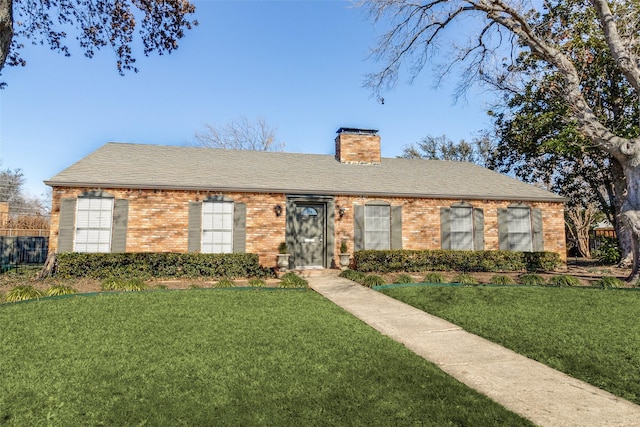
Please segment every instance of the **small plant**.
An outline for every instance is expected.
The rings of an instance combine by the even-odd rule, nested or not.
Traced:
[[[142,280],[137,278],[133,278],[124,282],[124,286],[123,286],[122,290],[127,291],[142,291],[148,289],[148,287],[146,283]]]
[[[101,289],[104,291],[114,291],[121,290],[123,286],[123,281],[120,279],[114,278],[110,278],[102,281],[101,285]]]
[[[103,281],[100,288],[104,291],[139,291],[146,290],[148,287],[146,283],[140,279],[134,278],[126,280],[114,278],[110,278]]]
[[[60,285],[54,285],[48,288],[46,292],[47,297],[48,296],[56,296],[73,294],[77,293],[77,290],[70,286],[66,285],[58,284]]]
[[[347,253],[348,249],[347,245],[346,240],[342,240],[340,246],[340,253]]]
[[[281,254],[288,254],[288,250],[286,242],[281,242],[278,247],[278,253]]]
[[[257,287],[261,288],[266,286],[268,284],[267,283],[264,279],[258,278],[252,278],[248,281],[248,285],[252,287]]]
[[[199,285],[195,283],[193,283],[189,285],[189,289],[195,290],[196,289],[202,289],[202,286]]]
[[[519,277],[519,280],[522,285],[531,286],[541,286],[545,284],[545,279],[541,276],[537,274],[524,274]]]
[[[618,242],[616,238],[606,237],[599,237],[598,239],[600,243],[599,247],[592,252],[592,256],[597,259],[604,264],[616,264],[620,262],[621,256],[619,247]]]
[[[625,287],[625,283],[621,280],[616,277],[610,276],[604,276],[595,282],[595,286],[599,287],[603,289],[610,289],[621,288]]]
[[[423,280],[424,283],[443,283],[445,280],[443,275],[439,273],[435,272],[431,272],[426,275]]]
[[[5,296],[5,302],[14,302],[27,300],[32,299],[37,299],[42,297],[42,293],[38,290],[34,288],[30,285],[20,285],[7,292]]]
[[[343,271],[339,274],[339,278],[340,277],[360,283],[362,283],[366,276],[364,273],[354,270],[348,269]]]
[[[362,282],[363,285],[370,288],[377,286],[385,285],[386,283],[383,277],[376,275],[367,275]]]
[[[461,274],[456,275],[452,280],[453,283],[462,284],[478,284],[478,282],[475,278],[470,275],[465,273],[461,273]]]
[[[282,288],[305,288],[308,286],[308,282],[304,279],[292,272],[288,272],[282,276],[279,286]]]
[[[560,275],[554,276],[549,280],[549,286],[562,287],[571,287],[580,286],[581,282],[576,277],[569,275]]]
[[[489,283],[495,285],[511,285],[515,284],[515,282],[511,277],[504,275],[495,275],[490,279]]]
[[[222,278],[216,283],[215,287],[218,288],[227,288],[236,287],[236,285],[234,281],[230,279],[226,278]]]
[[[168,289],[168,286],[165,284],[158,284],[154,286],[154,289],[160,290],[164,290]]]
[[[409,274],[403,273],[401,274],[400,274],[395,278],[393,283],[396,284],[409,284],[414,283],[413,279]]]

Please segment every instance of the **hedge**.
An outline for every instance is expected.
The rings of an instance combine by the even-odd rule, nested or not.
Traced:
[[[561,263],[558,253],[546,252],[479,251],[439,250],[364,250],[354,252],[354,269],[363,272],[378,272],[382,273],[393,272],[454,271],[477,272],[525,271],[552,271]]]
[[[86,277],[99,279],[110,278],[121,278],[136,277],[140,278],[193,277],[264,277],[270,274],[269,270],[260,266],[258,256],[254,254],[239,253],[233,254],[170,253],[58,253],[57,257],[54,276],[64,278]]]

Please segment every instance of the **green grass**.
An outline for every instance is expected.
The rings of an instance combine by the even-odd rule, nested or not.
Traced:
[[[471,332],[487,338],[513,350],[640,405],[640,329],[637,325],[640,318],[640,292],[625,290],[607,290],[584,288],[521,287],[511,288],[479,287],[412,287],[406,288],[386,289],[382,292],[425,311],[453,322]]]
[[[313,292],[221,290],[217,292],[183,291],[106,294],[90,297],[71,297],[0,306],[0,367],[0,424],[11,426],[44,425],[78,426],[93,425],[119,426],[140,425],[192,426],[197,425],[273,426],[330,425],[518,426],[531,424],[449,377],[401,345],[380,334]]]

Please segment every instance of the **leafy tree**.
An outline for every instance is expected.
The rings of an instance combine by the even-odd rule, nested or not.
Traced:
[[[448,39],[453,47],[444,72],[452,70],[455,65],[464,66],[462,87],[480,81],[518,93],[523,93],[523,85],[529,81],[528,76],[522,74],[517,62],[523,55],[536,64],[538,73],[554,75],[559,79],[557,91],[566,105],[568,114],[574,122],[575,129],[590,146],[601,151],[617,161],[622,170],[624,178],[616,177],[615,188],[624,188],[624,193],[617,193],[616,198],[623,197],[619,216],[631,232],[634,258],[632,272],[628,280],[635,282],[640,278],[640,138],[614,127],[599,115],[596,106],[605,100],[597,90],[591,91],[581,70],[587,70],[593,57],[585,49],[578,56],[570,46],[580,40],[594,40],[593,46],[611,56],[615,68],[634,96],[640,96],[640,46],[637,42],[637,35],[640,28],[640,4],[636,1],[619,1],[610,3],[605,0],[595,0],[576,2],[577,7],[569,12],[583,16],[584,23],[595,19],[599,26],[568,25],[567,12],[563,7],[565,0],[557,0],[540,3],[529,3],[501,0],[457,0],[449,1],[431,0],[419,3],[396,0],[362,0],[362,5],[368,8],[375,20],[389,18],[392,27],[381,39],[374,53],[384,64],[380,71],[370,76],[368,84],[378,92],[390,87],[396,82],[403,65],[409,62],[414,76],[419,73],[435,52],[442,52],[442,42]],[[460,33],[462,29],[470,36],[467,44],[460,45]],[[596,40],[603,42],[597,48]]]
[[[471,162],[483,166],[487,166],[493,149],[491,141],[488,137],[477,138],[470,142],[463,140],[455,143],[445,135],[437,137],[428,135],[419,142],[403,147],[402,158],[421,158],[426,159]]]
[[[20,50],[28,39],[33,44],[47,45],[53,50],[69,56],[70,52],[66,42],[68,36],[67,31],[75,29],[78,31],[77,39],[84,55],[91,58],[102,47],[110,47],[116,54],[118,71],[122,74],[127,70],[137,71],[132,48],[136,29],[143,43],[145,56],[154,51],[159,54],[170,53],[178,47],[178,40],[184,36],[184,30],[192,28],[197,22],[188,19],[188,15],[195,12],[195,6],[186,0],[0,0],[0,71],[6,63],[10,65],[26,65],[25,61],[20,55]]]
[[[522,53],[513,66],[528,76],[529,80],[520,93],[508,92],[509,96],[499,112],[495,114],[499,141],[492,163],[497,170],[514,173],[524,181],[541,183],[553,190],[570,198],[569,210],[590,210],[592,205],[600,208],[615,227],[623,250],[623,265],[632,263],[632,240],[628,229],[619,217],[625,198],[624,175],[617,159],[595,145],[579,131],[576,121],[562,95],[562,76],[557,73],[539,73],[539,64],[530,54]],[[606,126],[628,137],[637,136],[638,99],[617,67],[603,39],[596,36],[599,25],[595,14],[585,14],[584,2],[566,1],[553,7],[553,14],[563,17],[563,26],[551,30],[564,33],[571,28],[571,41],[563,49],[571,58],[588,58],[574,62],[582,80],[583,91],[595,113]],[[579,226],[573,223],[569,232]]]
[[[252,122],[243,115],[240,118],[233,120],[222,126],[218,126],[206,123],[204,132],[195,132],[195,145],[208,148],[243,150],[268,151],[282,151],[286,143],[278,141],[275,128],[267,123],[264,119],[260,118]]]

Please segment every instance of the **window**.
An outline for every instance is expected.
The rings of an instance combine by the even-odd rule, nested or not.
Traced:
[[[516,251],[532,251],[532,234],[530,210],[528,207],[508,207],[508,238],[509,250]]]
[[[386,205],[365,205],[364,229],[365,233],[364,240],[364,248],[367,250],[386,250],[390,249],[391,233],[390,210],[390,206]]]
[[[450,249],[457,250],[473,250],[473,207],[452,207],[450,211]]]
[[[204,202],[202,205],[202,247],[201,249],[203,253],[233,253],[233,234],[234,202],[218,201],[212,202]]]
[[[74,245],[74,251],[79,252],[110,252],[111,248],[112,224],[113,216],[114,198],[81,197],[77,201],[76,223]]]

